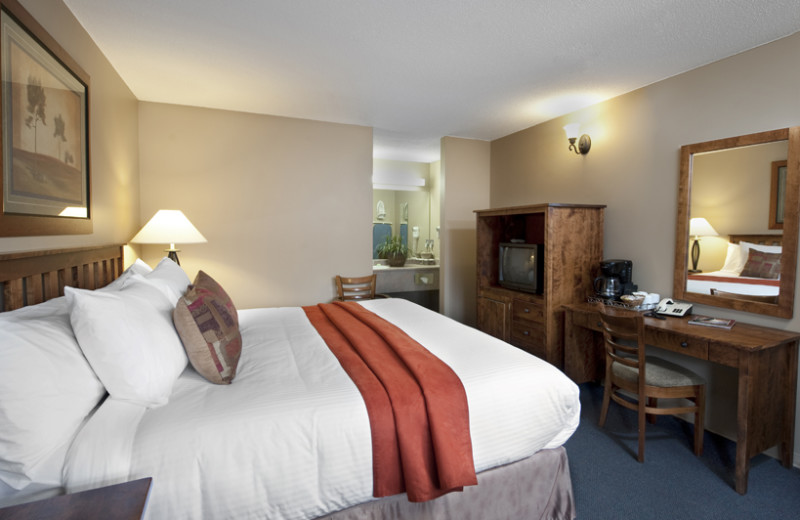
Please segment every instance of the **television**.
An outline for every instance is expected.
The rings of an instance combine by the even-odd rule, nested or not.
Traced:
[[[511,289],[540,294],[543,292],[544,254],[544,244],[535,244],[511,242],[499,244],[499,285]]]

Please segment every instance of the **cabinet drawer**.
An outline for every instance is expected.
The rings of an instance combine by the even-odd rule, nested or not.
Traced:
[[[514,320],[523,320],[544,323],[544,307],[542,303],[535,303],[517,299],[512,300],[512,315]]]
[[[652,345],[669,350],[685,354],[700,359],[708,359],[708,341],[696,338],[690,338],[683,335],[664,330],[647,329],[646,334],[646,343]]]
[[[512,324],[511,337],[511,344],[540,357],[544,358],[546,353],[545,350],[545,336],[544,325],[532,322],[521,322],[517,321]]]

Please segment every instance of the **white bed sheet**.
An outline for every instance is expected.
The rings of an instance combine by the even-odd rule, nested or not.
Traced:
[[[729,271],[715,271],[701,274],[705,276],[712,276],[729,278],[731,280],[725,282],[701,280],[694,280],[690,278],[687,281],[687,292],[705,294],[709,294],[712,288],[727,292],[750,295],[773,296],[779,294],[779,286],[737,282],[737,280],[745,279],[749,281],[760,280],[759,278],[754,278],[742,277]]]
[[[102,408],[76,438],[65,468],[66,486],[69,492],[149,476],[154,478],[146,515],[148,519],[213,518],[255,518],[288,519],[313,518],[372,499],[371,442],[367,412],[359,392],[299,307],[243,310],[239,314],[244,347],[236,379],[232,385],[220,386],[208,383],[189,367],[177,382],[167,405],[141,413],[129,407],[104,414]],[[400,298],[367,301],[362,305],[396,324],[451,366],[465,385],[469,406],[474,458],[477,472],[528,457],[538,450],[562,445],[578,427],[580,408],[577,386],[553,366],[505,343]],[[110,400],[102,406],[117,406]]]

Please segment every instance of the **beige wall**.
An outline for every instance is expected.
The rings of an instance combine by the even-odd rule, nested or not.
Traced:
[[[124,243],[135,233],[139,222],[138,142],[137,127],[138,123],[137,100],[64,4],[60,1],[21,0],[22,5],[90,76],[89,99],[90,125],[90,158],[92,193],[93,234],[89,235],[66,235],[56,236],[0,238],[0,252]]]
[[[463,323],[474,325],[476,321],[476,223],[475,210],[489,207],[490,142],[450,137],[441,139],[441,175],[440,196],[441,211],[440,308],[442,313]]]
[[[141,210],[142,224],[159,209],[181,209],[207,239],[209,243],[181,246],[180,261],[191,278],[201,268],[224,286],[238,307],[307,305],[330,300],[335,294],[333,278],[337,274],[353,276],[371,272],[372,133],[371,128],[261,115],[142,102],[139,111],[140,130]],[[143,258],[152,265],[163,255],[161,246],[143,246]]]
[[[800,69],[793,65],[800,54],[800,33],[795,35],[663,81],[600,104],[491,142],[491,207],[546,202],[607,203],[604,241],[606,258],[625,258],[633,260],[633,278],[641,289],[668,295],[672,288],[679,153],[680,145],[792,126],[800,124],[800,104],[796,87],[800,82]],[[709,429],[731,436],[735,434],[736,381],[734,370],[680,357],[681,362],[703,372],[709,379]],[[784,329],[800,331],[800,317],[786,320],[699,306],[696,311]],[[592,136],[592,148],[588,156],[577,156],[568,151],[562,126],[569,122],[581,122],[583,131]],[[800,440],[795,437],[796,450],[800,449]]]

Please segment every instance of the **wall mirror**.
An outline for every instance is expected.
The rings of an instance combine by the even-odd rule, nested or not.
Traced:
[[[674,298],[719,307],[791,319],[793,313],[798,237],[800,224],[800,127],[783,129],[687,145],[681,148],[673,293]],[[774,194],[773,171],[776,164],[784,164],[779,195]],[[775,226],[776,203],[781,211],[782,229]]]

